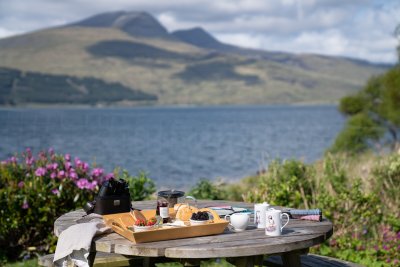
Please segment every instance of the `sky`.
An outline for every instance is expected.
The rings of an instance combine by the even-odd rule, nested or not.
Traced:
[[[105,12],[121,10],[132,11],[146,11],[153,15],[170,31],[200,26],[223,42],[250,48],[299,53],[313,53],[366,59],[373,62],[392,63],[396,62],[397,57],[395,48],[400,40],[394,34],[396,26],[400,24],[400,0],[91,0],[0,0],[0,38],[3,38],[36,30],[65,24],[77,21],[92,15]]]

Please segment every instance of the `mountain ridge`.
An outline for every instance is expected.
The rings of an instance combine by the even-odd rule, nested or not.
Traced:
[[[115,12],[101,13],[71,24],[66,25],[69,26],[94,27],[108,27],[120,29],[130,35],[135,36],[151,37],[164,38],[172,38],[168,32],[165,27],[158,22],[155,18],[148,13],[143,11],[117,11]]]

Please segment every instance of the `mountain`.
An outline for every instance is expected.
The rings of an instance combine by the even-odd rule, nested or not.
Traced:
[[[170,34],[167,31],[156,19],[146,12],[133,12],[117,11],[119,12],[114,12],[99,14],[69,25],[69,26],[92,27],[106,27],[115,28],[120,30],[132,36],[137,36],[159,38],[171,38]]]
[[[49,90],[75,90],[75,86],[55,86],[52,80],[97,79],[93,83],[100,87],[104,98],[98,99],[92,94],[94,100],[102,103],[117,104],[120,100],[107,101],[105,92],[118,92],[129,101],[143,103],[143,101],[126,95],[126,89],[145,95],[151,103],[160,105],[183,104],[264,104],[287,103],[334,103],[343,96],[358,90],[370,76],[382,73],[388,67],[353,59],[307,54],[295,54],[249,49],[228,45],[220,42],[203,29],[197,28],[169,33],[156,19],[146,12],[126,12],[121,11],[101,14],[61,27],[46,29],[0,40],[0,67],[20,73],[9,83],[18,85],[26,72],[36,78],[22,80],[26,90],[22,91],[20,87],[14,86],[7,89],[13,92],[31,92],[42,93],[37,86],[41,85]],[[36,98],[8,102],[23,105],[28,101],[37,102]],[[82,103],[95,104],[86,97],[82,97]],[[54,94],[46,93],[45,97],[58,99]],[[111,84],[118,84],[122,89],[117,89]]]
[[[237,47],[221,43],[210,34],[200,27],[196,27],[191,29],[185,30],[180,30],[170,33],[177,38],[177,39],[189,44],[202,48],[207,49],[211,49],[221,51],[225,51],[225,52],[238,49]]]

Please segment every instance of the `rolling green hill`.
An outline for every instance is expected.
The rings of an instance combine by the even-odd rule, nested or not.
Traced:
[[[302,55],[246,49],[220,43],[204,30],[200,29],[168,33],[162,25],[147,13],[139,12],[113,12],[95,16],[76,23],[56,28],[48,29],[0,40],[0,67],[44,75],[66,76],[78,79],[94,78],[102,82],[103,90],[111,93],[114,89],[110,84],[118,84],[135,92],[141,92],[158,99],[152,102],[160,105],[181,104],[260,104],[283,103],[334,103],[343,96],[358,90],[370,76],[383,72],[388,67],[362,61],[345,58],[316,55]],[[53,85],[42,78],[39,84],[49,89]],[[31,95],[43,93],[37,90]],[[52,98],[51,94],[41,96]],[[22,103],[37,100],[33,98]]]

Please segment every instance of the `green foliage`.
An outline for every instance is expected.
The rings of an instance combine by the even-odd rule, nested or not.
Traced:
[[[350,115],[358,114],[359,113],[363,110],[366,103],[365,104],[365,99],[361,98],[363,97],[353,96],[346,96],[340,100],[340,104],[339,109],[342,113]]]
[[[339,134],[329,152],[335,153],[343,151],[353,154],[362,152],[369,148],[372,141],[377,141],[382,135],[384,131],[377,122],[373,120],[370,116],[365,113],[359,113],[352,116],[348,121],[345,127]]]
[[[129,183],[129,188],[130,194],[132,201],[135,201],[149,199],[151,196],[156,190],[155,183],[149,178],[145,172],[141,172],[136,176],[132,176],[125,170],[123,170],[121,178],[125,180]]]
[[[225,198],[225,194],[224,191],[220,190],[217,185],[213,184],[213,183],[206,179],[201,179],[194,187],[190,189],[188,195],[192,196],[198,199],[203,199],[220,200]]]
[[[267,201],[272,204],[293,207],[308,207],[313,195],[314,182],[309,178],[312,174],[312,170],[308,166],[301,162],[296,160],[289,160],[284,162],[274,161],[268,166],[268,171],[260,176],[259,184],[256,189],[247,193],[245,197],[245,200],[253,202],[260,202]]]
[[[354,95],[343,98],[340,103],[340,111],[344,114],[350,116],[346,126],[337,137],[335,142],[330,151],[333,152],[342,152],[359,153],[364,151],[371,147],[371,143],[385,138],[385,132],[391,136],[390,144],[393,149],[399,145],[398,137],[400,130],[400,68],[395,67],[380,76],[371,78],[362,90]]]

